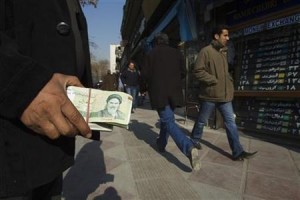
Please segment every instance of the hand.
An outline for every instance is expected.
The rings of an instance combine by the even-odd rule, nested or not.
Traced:
[[[52,139],[55,139],[61,136],[61,135],[73,137],[78,134],[81,134],[82,136],[90,138],[91,136],[91,131],[88,125],[83,118],[79,112],[72,103],[67,96],[66,91],[66,87],[71,85],[74,86],[83,86],[80,82],[77,77],[72,76],[68,76],[61,74],[54,74],[50,81],[46,84],[25,110],[22,115],[21,120],[26,126],[34,131],[39,134],[44,135]]]

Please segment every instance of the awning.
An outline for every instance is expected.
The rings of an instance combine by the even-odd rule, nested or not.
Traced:
[[[163,17],[161,21],[155,29],[146,40],[146,43],[150,45],[156,34],[160,32],[177,16],[179,23],[180,27],[179,28],[181,41],[186,41],[193,40],[197,38],[197,31],[195,19],[195,14],[192,6],[189,0],[177,0],[177,1],[164,17]]]

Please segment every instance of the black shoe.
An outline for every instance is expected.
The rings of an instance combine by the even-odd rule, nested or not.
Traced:
[[[257,151],[249,153],[251,152],[249,152],[243,151],[240,155],[232,159],[235,161],[243,161],[245,159],[249,159],[253,157],[254,157],[257,152]]]
[[[159,138],[156,139],[156,144],[159,152],[163,153],[164,151],[165,153],[165,147],[162,146],[159,142]]]
[[[191,165],[192,169],[196,171],[200,170],[201,165],[199,160],[198,153],[198,149],[194,147],[193,147],[190,152],[188,157]]]
[[[195,139],[192,139],[192,140],[194,147],[198,149],[199,150],[203,149],[202,148],[200,141]]]

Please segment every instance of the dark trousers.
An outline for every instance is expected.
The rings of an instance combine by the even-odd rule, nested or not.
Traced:
[[[51,182],[41,186],[37,188],[35,188],[24,195],[23,196],[11,197],[0,198],[0,200],[61,200],[62,184],[62,175],[61,175]]]

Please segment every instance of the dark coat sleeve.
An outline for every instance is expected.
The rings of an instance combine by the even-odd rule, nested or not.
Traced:
[[[18,51],[18,47],[12,38],[11,38],[2,32],[0,34],[0,116],[4,118],[16,118],[20,116],[24,110],[29,104],[45,84],[52,78],[53,72],[50,70],[40,65],[32,59],[23,55]]]
[[[0,23],[0,170],[0,197],[13,196],[22,196],[25,192],[33,189],[50,182],[73,164],[74,160],[75,139],[70,137],[61,137],[56,140],[51,140],[44,136],[35,133],[23,125],[19,119],[24,110],[47,83],[55,73],[78,76],[85,85],[91,84],[87,31],[86,23],[82,12],[76,12],[76,20],[79,30],[72,29],[72,25],[70,17],[71,10],[68,7],[67,0],[28,0],[24,1],[8,0],[0,0],[0,22],[4,21],[6,23]],[[82,36],[82,46],[84,55],[81,60],[77,61],[77,53],[75,36]],[[69,25],[69,31],[66,35],[56,27],[63,22]],[[77,67],[78,61],[83,61],[82,68]],[[5,8],[5,15],[3,15],[3,8]],[[77,69],[86,69],[83,72]],[[4,1],[6,7],[2,6]]]
[[[77,75],[76,66],[76,54],[74,42],[74,34],[62,35],[57,32],[57,25],[61,22],[71,25],[70,18],[66,1],[52,0],[54,1],[36,1],[32,0],[24,1],[18,1],[6,0],[5,9],[6,15],[0,15],[5,17],[5,27],[1,26],[0,35],[0,116],[7,119],[18,118],[24,110],[38,93],[51,78],[54,73],[60,73],[68,75]],[[81,35],[83,36],[83,46],[84,52],[88,52],[87,29],[83,14],[80,14],[78,21]],[[81,80],[85,86],[91,86],[89,53],[85,53],[85,70]]]
[[[142,69],[142,76],[146,81],[150,98],[152,108],[157,109],[165,107],[167,104],[174,108],[179,107],[184,105],[184,101],[182,87],[183,87],[182,80],[185,76],[186,72],[181,52],[179,50],[166,46],[158,46],[148,53],[145,59],[144,65]]]

